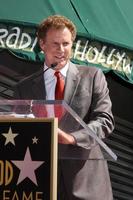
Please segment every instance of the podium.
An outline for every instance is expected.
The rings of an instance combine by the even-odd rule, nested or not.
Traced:
[[[0,100],[0,138],[1,136],[0,144],[1,148],[0,155],[0,170],[1,168],[0,183],[1,187],[0,192],[4,199],[9,198],[9,199],[18,198],[22,199],[27,198],[53,200],[57,200],[57,159],[64,159],[90,160],[100,159],[115,160],[118,158],[115,154],[85,123],[64,101],[23,100]],[[58,144],[57,135],[58,131],[58,127],[68,133],[76,132],[80,131],[84,134],[88,134],[90,143],[88,148],[83,148],[79,146]]]

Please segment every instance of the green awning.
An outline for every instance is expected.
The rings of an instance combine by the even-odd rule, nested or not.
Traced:
[[[25,0],[21,1],[15,0],[9,1],[11,0],[1,0],[0,11],[0,20],[8,20],[13,21],[24,22],[33,24],[37,24],[45,18],[50,15],[55,14],[60,14],[64,15],[68,17],[75,23],[77,27],[78,33],[94,39],[98,39],[109,43],[114,44],[131,49],[133,49],[133,10],[132,12],[133,6],[133,1],[131,0],[82,0],[84,1],[78,0],[63,0],[65,1],[60,0],[56,1],[48,0],[38,0],[40,1],[32,0]]]
[[[38,25],[42,20],[50,15],[56,14],[60,14],[70,18],[71,20],[75,22],[79,33],[84,34],[86,33],[87,35],[87,32],[82,24],[82,23],[78,17],[77,18],[77,14],[74,9],[71,3],[71,1],[67,0],[60,0],[56,1],[48,0],[38,0],[40,1],[34,0],[25,0],[21,1],[15,0],[9,1],[11,0],[1,0],[0,11],[0,20],[4,20],[15,21],[22,23],[28,23]]]
[[[81,21],[88,33],[91,38],[96,39],[113,44],[117,45],[121,47],[125,47],[129,49],[133,49],[133,1],[131,0],[83,0],[81,3],[81,0],[72,0],[73,5],[78,14]]]

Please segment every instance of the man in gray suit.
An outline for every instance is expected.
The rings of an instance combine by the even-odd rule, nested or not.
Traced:
[[[56,77],[54,75],[54,71],[60,71],[61,75],[65,81],[64,98],[66,102],[79,116],[99,138],[103,139],[109,135],[113,130],[114,126],[114,122],[111,110],[112,105],[110,99],[106,81],[104,76],[101,70],[95,67],[88,67],[76,65],[70,62],[71,52],[72,46],[76,36],[76,29],[74,24],[68,19],[63,16],[55,15],[49,17],[41,23],[38,29],[38,40],[41,48],[45,55],[45,60],[44,67],[42,70],[42,75],[38,76],[34,73],[31,78],[25,79],[16,85],[14,96],[17,99],[35,99],[54,100],[55,98]],[[89,134],[83,130],[79,131],[74,131],[70,133],[60,129],[58,131],[58,139],[59,145],[66,147],[68,153],[73,148],[77,149],[78,154],[81,150],[83,154],[88,152],[88,159],[75,160],[60,160],[59,163],[59,171],[58,169],[59,177],[58,200],[113,200],[110,179],[108,171],[107,162],[104,160],[88,160],[94,156],[97,158],[102,154],[99,145],[94,146]],[[54,70],[49,67],[56,62],[56,66]],[[50,69],[43,74],[43,70],[48,68]]]

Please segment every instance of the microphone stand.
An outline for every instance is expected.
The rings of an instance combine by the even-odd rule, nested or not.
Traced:
[[[50,69],[54,69],[58,64],[59,63],[54,63],[52,64],[51,65],[51,66],[42,71],[36,72],[38,73],[33,76],[33,74],[25,78],[27,80],[33,79],[34,76],[34,79],[43,74],[48,70]],[[36,100],[31,100],[30,105],[30,115],[33,115],[32,109],[34,104],[35,101],[36,103]]]
[[[39,70],[38,72],[35,72],[34,77],[33,74],[27,77],[25,77],[24,79],[21,80],[25,80],[25,79],[28,80],[29,79],[29,80],[32,79],[33,77],[34,79],[37,78],[39,76],[45,73],[47,70],[49,70],[49,69],[54,69],[58,65],[58,63],[53,63],[53,64],[51,64],[51,66],[42,71],[42,70],[41,71]],[[37,73],[37,74],[36,74]]]

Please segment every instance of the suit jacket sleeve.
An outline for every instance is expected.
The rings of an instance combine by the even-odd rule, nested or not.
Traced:
[[[106,137],[113,131],[114,127],[114,120],[111,109],[112,109],[112,104],[110,98],[106,80],[104,75],[101,70],[96,70],[96,73],[94,74],[92,88],[92,92],[91,103],[88,109],[87,107],[86,109],[88,112],[83,119],[91,130],[101,139],[103,139]],[[72,133],[71,133],[75,138],[78,146],[84,147],[84,148],[88,149],[92,147],[95,143],[95,141],[90,137],[88,132],[86,130],[82,130],[82,128],[80,131],[76,131]]]

